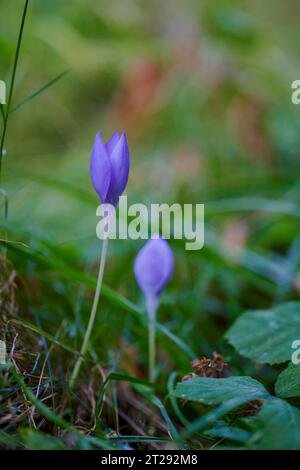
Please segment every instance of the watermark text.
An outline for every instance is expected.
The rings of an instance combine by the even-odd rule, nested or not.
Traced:
[[[115,239],[130,239],[132,240],[152,238],[154,234],[159,233],[166,240],[170,239],[185,240],[185,250],[199,250],[203,248],[204,244],[204,204],[185,204],[181,205],[177,203],[170,205],[165,203],[145,205],[146,204],[136,203],[128,206],[127,196],[121,196],[119,199],[119,205],[118,216],[114,206],[107,204],[100,205],[97,209],[96,214],[100,219],[96,227],[96,233],[98,238],[102,240],[106,238]]]

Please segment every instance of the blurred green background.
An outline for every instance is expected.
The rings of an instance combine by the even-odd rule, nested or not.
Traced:
[[[198,356],[217,350],[225,353],[237,369],[255,368],[246,361],[235,361],[221,337],[234,319],[247,308],[265,308],[277,301],[299,296],[298,262],[300,249],[299,232],[300,108],[291,103],[291,82],[299,78],[300,4],[296,0],[280,1],[170,0],[74,1],[32,0],[29,5],[17,74],[13,107],[64,71],[68,72],[44,92],[10,114],[3,164],[2,185],[9,193],[8,229],[11,241],[18,241],[38,250],[51,262],[58,259],[78,271],[78,279],[68,279],[54,266],[50,269],[19,253],[20,245],[11,243],[10,259],[29,290],[29,298],[20,301],[19,315],[31,318],[38,313],[42,327],[54,334],[63,318],[67,323],[65,335],[79,347],[78,320],[86,324],[93,292],[80,284],[80,273],[96,274],[100,245],[95,235],[97,198],[89,179],[89,156],[95,133],[100,129],[107,139],[115,129],[126,129],[131,152],[131,170],[127,193],[130,202],[204,203],[206,208],[206,242],[202,252],[186,252],[182,243],[171,241],[176,261],[175,277],[165,293],[158,319]],[[140,376],[146,373],[147,341],[144,327],[128,312],[105,299],[93,339],[94,353],[104,364],[116,362]],[[133,259],[143,243],[122,240],[110,243],[105,282],[139,306],[144,306],[132,272]],[[23,5],[21,0],[1,1],[0,78],[9,82]],[[189,357],[181,353],[175,344],[159,335],[160,373],[189,369]],[[72,365],[71,361],[64,364],[65,371]]]

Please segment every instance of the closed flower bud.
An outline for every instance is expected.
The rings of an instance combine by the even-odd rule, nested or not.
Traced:
[[[148,361],[149,367],[149,381],[153,383],[155,376],[155,324],[156,314],[159,303],[160,294],[172,277],[174,266],[173,254],[167,242],[156,233],[140,251],[135,259],[134,268],[135,277],[146,298],[146,306],[149,320],[148,327],[148,345],[149,357]]]
[[[130,162],[129,149],[124,130],[120,137],[117,130],[106,144],[103,140],[100,132],[96,135],[91,153],[90,166],[90,173],[92,184],[100,199],[102,204],[111,204],[116,208],[120,197],[124,191],[128,181]]]
[[[140,287],[146,297],[158,298],[161,292],[171,279],[173,273],[174,265],[173,253],[167,241],[160,237],[159,235],[155,234],[140,251],[135,260],[134,269],[135,276]]]

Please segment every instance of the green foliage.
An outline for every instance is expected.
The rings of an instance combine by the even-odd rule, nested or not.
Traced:
[[[299,399],[300,393],[299,366],[283,364],[291,361],[293,340],[300,339],[299,277],[300,273],[300,198],[299,193],[300,107],[290,104],[290,83],[298,77],[299,17],[296,2],[272,2],[232,0],[172,1],[172,16],[167,5],[157,9],[153,2],[129,0],[118,2],[89,0],[28,2],[25,19],[22,14],[26,1],[0,2],[5,18],[0,31],[0,79],[6,81],[11,104],[0,106],[0,134],[3,153],[0,195],[0,340],[5,339],[13,361],[10,368],[0,365],[0,446],[9,449],[52,449],[147,448],[159,450],[170,444],[186,448],[299,449]],[[205,203],[205,248],[199,252],[186,252],[180,240],[171,240],[175,258],[175,275],[161,301],[157,322],[158,356],[155,384],[147,382],[147,320],[143,301],[132,272],[133,261],[143,241],[117,240],[110,245],[99,314],[76,389],[71,391],[67,385],[86,327],[95,285],[99,243],[95,236],[97,199],[90,185],[88,170],[89,153],[95,133],[101,128],[106,139],[116,128],[127,130],[132,158],[128,191],[129,202]],[[186,381],[179,380],[191,372],[190,359],[212,357],[213,350],[221,353],[229,366],[227,378],[196,377]]]
[[[295,365],[290,363],[288,367],[282,372],[279,375],[275,385],[275,389],[276,395],[282,398],[296,397],[300,395],[300,365]]]
[[[67,450],[66,446],[61,439],[36,431],[28,429],[25,429],[20,431],[25,447],[30,450]]]
[[[226,402],[228,400],[236,398],[240,400],[240,404],[245,403],[248,401],[260,399],[268,397],[268,393],[262,385],[251,377],[232,377],[221,379],[207,378],[203,378],[190,379],[178,384],[174,392],[175,397],[185,400],[194,401],[209,405],[215,405]]]
[[[216,379],[200,378],[192,379],[177,385],[174,395],[180,399],[211,405],[224,404],[214,411],[191,425],[192,432],[211,426],[208,435],[219,437],[233,441],[241,442],[247,446],[257,449],[298,449],[300,445],[300,434],[299,430],[300,420],[300,411],[283,400],[271,397],[262,385],[250,377],[232,377],[227,379]],[[223,415],[223,408],[227,406],[227,412],[231,411],[245,403],[253,400],[261,400],[263,404],[259,412],[248,424],[248,429],[243,429],[215,419]],[[185,435],[185,438],[189,432],[189,425]],[[222,412],[217,413],[217,409]]]
[[[254,432],[252,442],[255,448],[261,450],[298,450],[300,446],[300,410],[283,400],[273,398],[265,402],[261,410],[254,421]]]
[[[292,349],[292,344],[297,338],[297,332],[300,328],[300,302],[291,302],[277,306],[269,310],[249,311],[240,316],[240,317],[225,335],[240,354],[245,356],[260,363],[276,364],[288,361],[291,357]]]

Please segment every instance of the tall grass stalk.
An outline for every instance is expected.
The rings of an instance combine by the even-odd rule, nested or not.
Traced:
[[[15,81],[18,62],[19,56],[22,40],[25,22],[29,1],[30,0],[25,0],[21,23],[18,38],[16,50],[13,67],[9,90],[9,94],[5,111],[1,106],[2,111],[3,121],[3,129],[1,137],[0,146],[0,182],[1,184],[2,166],[2,162],[4,146],[8,123],[8,119],[10,111],[12,100]]]

